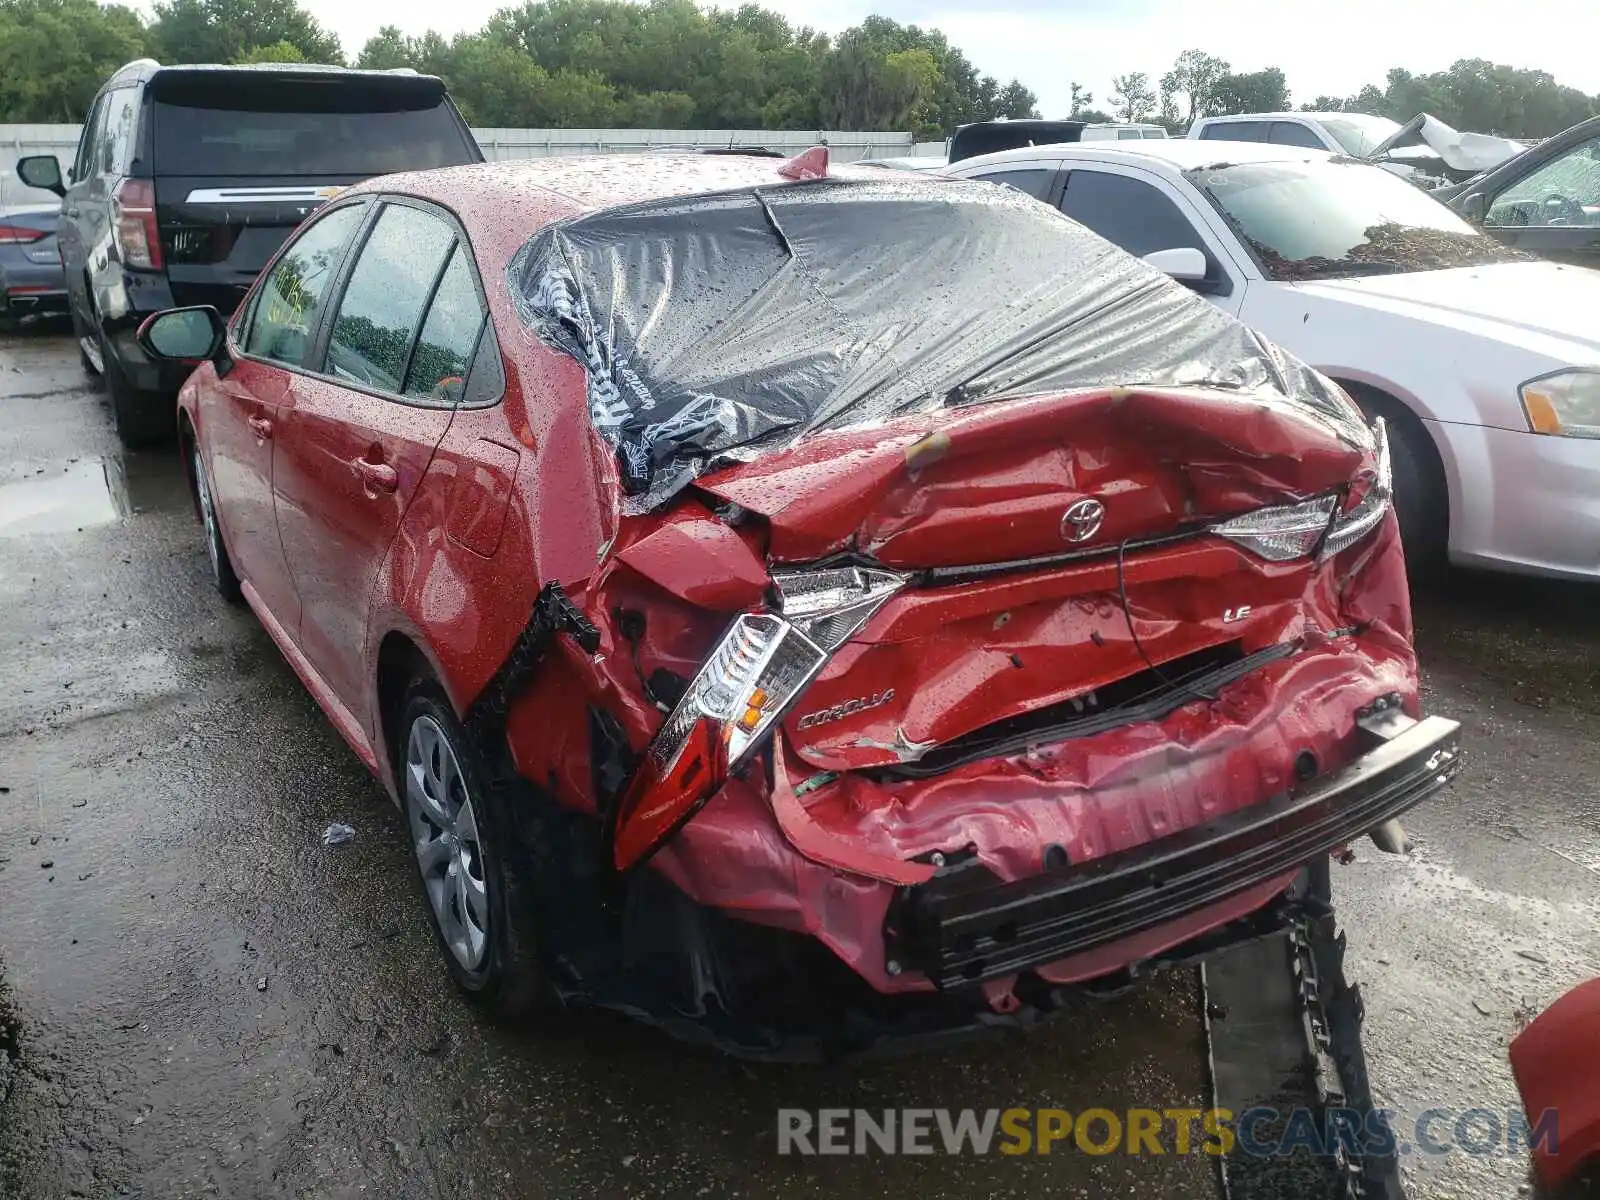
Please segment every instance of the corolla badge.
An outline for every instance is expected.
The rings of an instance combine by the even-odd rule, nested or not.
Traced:
[[[1061,520],[1060,529],[1062,537],[1069,542],[1084,542],[1100,531],[1105,512],[1103,504],[1096,499],[1084,498],[1075,502],[1067,508]]]
[[[828,708],[809,713],[800,717],[797,724],[798,730],[804,730],[823,723],[832,721],[883,705],[893,700],[895,693],[892,687],[881,692],[863,697],[854,698]]]

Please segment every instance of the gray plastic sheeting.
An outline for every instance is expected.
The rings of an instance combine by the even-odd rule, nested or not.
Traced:
[[[586,366],[589,409],[597,431],[616,450],[628,513],[655,509],[705,469],[794,443],[814,431],[864,425],[896,416],[1026,395],[1122,385],[1197,385],[1248,393],[1291,416],[1319,423],[1353,445],[1372,444],[1358,413],[1332,384],[1184,287],[1044,205],[992,183],[907,178],[888,181],[824,181],[671,199],[594,212],[548,225],[518,251],[508,270],[521,318],[548,343]]]

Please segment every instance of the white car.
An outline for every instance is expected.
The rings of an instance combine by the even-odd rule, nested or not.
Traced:
[[[1368,414],[1385,416],[1391,434],[1401,528],[1420,561],[1446,548],[1453,561],[1546,575],[1600,579],[1600,271],[1535,261],[1482,233],[1429,196],[1378,167],[1300,147],[1172,139],[1033,147],[962,161],[948,173],[1017,186],[1193,288],[1342,385]]]
[[[1195,120],[1186,134],[1188,139],[1257,142],[1306,148],[1318,148],[1364,158],[1404,128],[1400,123],[1384,117],[1369,114],[1336,112],[1276,112],[1204,117]]]
[[[1080,135],[1081,141],[1161,139],[1166,139],[1170,135],[1163,126],[1147,123],[1133,123],[1111,122],[1109,123],[1093,123],[1085,126]]]

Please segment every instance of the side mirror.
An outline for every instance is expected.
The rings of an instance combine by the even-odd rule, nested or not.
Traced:
[[[1472,192],[1461,201],[1460,212],[1468,221],[1476,225],[1482,225],[1484,221],[1486,212],[1486,199],[1482,192]]]
[[[18,158],[15,170],[18,178],[29,187],[50,191],[59,196],[66,195],[59,160],[53,155],[36,155]]]
[[[152,315],[141,324],[136,334],[136,343],[151,359],[195,363],[216,359],[224,350],[227,326],[216,309],[208,305],[166,310]]]
[[[1198,248],[1187,247],[1160,250],[1144,255],[1143,261],[1178,281],[1188,283],[1200,282],[1206,278],[1208,265],[1205,253]]]

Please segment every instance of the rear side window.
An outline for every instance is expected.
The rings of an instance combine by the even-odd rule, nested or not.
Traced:
[[[1047,198],[1051,182],[1056,173],[1053,168],[1038,167],[1028,169],[997,172],[976,176],[986,182],[1012,186],[1036,199],[1043,200]]]
[[[292,178],[302,176],[364,177],[404,170],[421,170],[478,161],[480,155],[441,90],[355,82],[347,78],[309,79],[239,78],[242,73],[194,72],[194,79],[160,76],[153,113],[154,170],[158,175]]]
[[[387,204],[361,250],[336,313],[327,351],[326,372],[339,378],[382,391],[400,393],[413,340],[455,241],[454,231],[438,217],[408,205]]]
[[[1141,256],[1158,250],[1190,247],[1203,248],[1204,243],[1173,201],[1150,184],[1129,177],[1094,171],[1074,170],[1070,175],[1060,208],[1068,215],[1132,255]]]
[[[246,353],[292,366],[304,366],[330,284],[344,256],[345,248],[367,210],[367,205],[355,204],[327,212],[305,228],[298,238],[287,248],[258,292],[243,348]]]
[[[101,139],[105,124],[106,111],[113,97],[113,93],[106,93],[96,101],[83,127],[77,152],[71,172],[73,183],[81,183],[93,173],[101,151]]]
[[[1295,122],[1274,122],[1271,127],[1270,140],[1273,144],[1287,145],[1318,149],[1324,149],[1323,143],[1310,128]]]
[[[1239,122],[1215,122],[1207,124],[1201,134],[1201,140],[1220,140],[1262,142],[1267,141],[1267,123],[1258,121],[1243,121]]]
[[[467,248],[458,242],[432,300],[408,368],[404,390],[406,395],[452,405],[461,399],[471,362],[486,318],[468,261]]]

